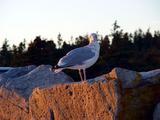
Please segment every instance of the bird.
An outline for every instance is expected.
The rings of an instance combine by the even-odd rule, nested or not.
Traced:
[[[86,79],[86,69],[90,67],[94,64],[95,64],[99,57],[100,47],[99,43],[98,42],[98,35],[95,33],[91,33],[93,34],[90,34],[88,38],[89,40],[89,44],[85,46],[74,49],[69,52],[59,60],[58,64],[54,67],[51,69],[56,73],[57,73],[65,69],[69,69],[78,70],[79,72],[79,74],[81,81],[85,81]],[[82,78],[81,69],[83,72],[83,76]]]

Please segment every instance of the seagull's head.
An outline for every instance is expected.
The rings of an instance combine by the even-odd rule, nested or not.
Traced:
[[[97,36],[97,34],[96,33],[92,33],[91,35],[90,33],[89,40],[90,43],[98,41]]]

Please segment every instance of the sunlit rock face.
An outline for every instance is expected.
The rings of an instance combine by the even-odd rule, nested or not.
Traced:
[[[55,74],[48,69],[52,67],[49,65],[42,65],[37,67],[28,70],[25,74],[13,74],[11,75],[15,77],[7,77],[6,72],[0,75],[3,80],[4,84],[0,87],[0,117],[3,120],[9,119],[18,120],[18,119],[25,120],[64,120],[68,119],[70,120],[81,119],[90,120],[94,119],[99,120],[149,120],[153,119],[156,120],[156,116],[159,112],[160,93],[160,69],[146,72],[138,72],[120,68],[113,69],[110,73],[82,82],[75,82],[68,76],[64,73]]]
[[[21,97],[14,92],[10,91],[8,91],[8,90],[4,88],[0,88],[0,120],[29,120],[28,109],[28,105],[24,98]]]
[[[86,82],[74,83],[70,84],[58,85],[52,88],[48,89],[36,89],[33,93],[29,103],[31,110],[30,109],[32,119],[49,119],[53,118],[57,120],[74,120],[76,119],[81,120],[85,119],[86,120],[91,120],[95,119],[100,120],[114,120],[116,117],[118,105],[118,95],[116,86],[116,82],[111,80],[106,80],[106,78],[102,79],[102,78],[98,80],[90,80],[90,82]]]

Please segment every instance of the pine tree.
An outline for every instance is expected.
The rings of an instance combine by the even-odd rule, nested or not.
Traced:
[[[61,34],[59,33],[57,37],[58,41],[58,47],[61,48],[63,40]]]
[[[0,53],[0,62],[1,66],[9,66],[11,61],[11,51],[9,50],[9,46],[8,41],[9,40],[5,39],[4,43],[3,43],[1,52]]]

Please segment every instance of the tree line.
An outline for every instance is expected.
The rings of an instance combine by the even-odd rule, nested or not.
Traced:
[[[160,68],[160,31],[156,31],[153,33],[151,33],[149,28],[145,33],[140,28],[133,33],[124,32],[118,24],[116,20],[111,31],[111,34],[99,37],[101,49],[100,50],[100,55],[99,59],[96,64],[87,70],[87,76],[92,77],[105,73],[109,71],[115,67],[120,67],[138,71],[145,71]],[[70,43],[65,42],[62,38],[60,32],[57,37],[58,41],[57,46],[53,40],[42,39],[40,36],[38,36],[26,46],[26,41],[20,42],[18,46],[14,45],[12,47],[9,45],[7,40],[5,40],[1,48],[0,53],[0,66],[11,66],[13,67],[31,65],[37,65],[45,64],[56,65],[59,59],[72,49],[83,46],[88,44],[88,40],[86,36],[80,36],[75,38],[74,42]],[[76,78],[76,75],[71,71],[66,70],[66,72]]]

